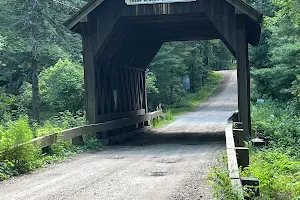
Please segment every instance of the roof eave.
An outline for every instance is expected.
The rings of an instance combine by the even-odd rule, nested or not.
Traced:
[[[93,0],[95,1],[91,1],[87,4],[78,12],[72,17],[67,21],[64,24],[65,27],[71,30],[72,30],[75,25],[77,24],[85,17],[91,12],[99,5],[103,2],[105,1],[103,0]]]
[[[260,24],[262,20],[263,14],[258,11],[243,1],[239,0],[226,0],[227,2],[231,4],[239,10],[245,14],[255,22],[259,24]]]

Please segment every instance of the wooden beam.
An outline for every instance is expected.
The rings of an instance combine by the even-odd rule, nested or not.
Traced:
[[[244,146],[244,142],[246,138],[245,139],[244,130],[242,129],[234,129],[233,130],[232,129],[234,138],[235,146],[239,147],[243,147]]]
[[[82,37],[83,47],[84,72],[84,76],[85,96],[85,106],[87,119],[89,123],[96,123],[97,121],[97,113],[98,109],[97,105],[97,101],[96,80],[96,72],[95,68],[93,55],[94,55],[92,48],[93,46],[93,42],[90,36],[84,34]]]
[[[242,167],[242,169],[243,169],[249,166],[249,148],[241,147],[237,147],[235,148],[237,155],[237,159],[239,168],[240,167]]]
[[[147,114],[148,112],[148,108],[147,95],[147,91],[146,76],[146,71],[144,71],[142,75],[143,87],[144,91],[143,92],[143,99],[142,106],[145,110]],[[149,121],[147,121],[143,123],[145,124],[143,125],[147,126],[149,125]]]
[[[128,118],[136,116],[143,115],[146,113],[144,108],[139,110],[127,112],[122,112],[107,114],[103,115],[99,115],[98,118],[98,122],[102,122],[114,120],[124,118]]]
[[[243,1],[241,0],[226,0],[227,2],[231,4],[236,8],[241,11],[249,17],[254,21],[258,23],[260,23],[262,19],[263,14],[258,11]]]
[[[245,138],[250,135],[251,131],[251,127],[250,104],[250,75],[248,55],[248,46],[246,28],[246,16],[242,14],[241,15],[237,15],[237,25],[236,23],[237,31],[237,62],[238,84],[238,104],[240,120],[243,123],[244,137]]]
[[[155,111],[155,112],[144,114],[146,115],[136,116],[134,117],[115,120],[108,122],[82,126],[62,131],[61,133],[56,133],[47,135],[42,137],[36,138],[29,142],[21,145],[29,144],[33,144],[37,147],[44,148],[50,146],[58,141],[67,140],[81,136],[87,134],[91,134],[93,133],[106,131],[110,130],[114,130],[120,128],[125,127],[146,121],[148,121],[159,116],[163,117],[164,113],[161,111]]]
[[[91,1],[87,4],[78,12],[71,18],[63,24],[69,29],[71,29],[79,22],[84,18],[91,12],[99,5],[103,2],[105,1],[103,0],[95,0]]]
[[[254,197],[259,197],[260,195],[259,186],[258,188],[259,184],[259,180],[257,178],[247,177],[241,177],[241,179],[242,185],[246,187],[246,191],[250,193],[250,194],[254,194],[254,196],[247,197],[245,197],[245,200],[252,200],[253,198]]]

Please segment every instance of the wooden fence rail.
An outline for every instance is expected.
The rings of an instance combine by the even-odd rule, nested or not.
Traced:
[[[251,186],[258,186],[259,182],[256,178],[240,177],[239,170],[249,166],[249,149],[244,146],[245,136],[242,127],[242,123],[237,120],[237,113],[235,113],[228,121],[225,134],[226,134],[226,140],[227,156],[229,176],[232,185],[238,195],[238,199],[244,199],[243,188],[244,185]],[[259,192],[258,189],[254,188],[256,196],[259,196]]]
[[[80,137],[87,134],[91,134],[99,132],[103,132],[117,129],[125,127],[152,120],[161,117],[165,118],[165,114],[161,111],[156,111],[154,112],[148,113],[141,115],[131,117],[127,118],[118,119],[101,123],[86,125],[78,127],[65,130],[59,133],[50,134],[45,136],[36,138],[30,142],[28,142],[33,144],[42,148],[48,147],[57,142],[71,139]],[[145,127],[140,130],[146,130],[147,128],[146,129]]]

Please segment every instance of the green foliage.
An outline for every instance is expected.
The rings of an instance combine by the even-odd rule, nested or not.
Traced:
[[[159,93],[159,91],[157,87],[156,88],[156,84],[157,80],[156,77],[154,73],[148,70],[147,69],[146,76],[147,92],[148,94],[155,93]]]
[[[40,160],[41,156],[41,152],[32,145],[27,143],[33,139],[33,133],[31,129],[30,129],[28,117],[22,116],[16,121],[9,121],[4,125],[0,127],[0,162],[3,169],[1,173],[5,179],[4,171],[9,171],[6,175],[7,177],[11,174],[16,174],[12,171],[16,171],[18,173],[24,173],[28,171],[31,171],[42,165]]]
[[[154,110],[159,103],[163,103],[163,107],[175,105],[177,107],[188,106],[192,106],[195,102],[190,105],[187,105],[186,96],[190,95],[184,90],[182,81],[184,76],[188,75],[190,79],[190,88],[189,93],[196,93],[192,98],[199,99],[197,92],[204,87],[205,83],[211,81],[207,79],[210,77],[209,71],[214,70],[227,69],[234,65],[231,54],[221,42],[217,40],[212,41],[184,42],[170,42],[163,45],[151,64],[150,64],[148,73],[147,74],[148,98],[149,105],[151,110]]]
[[[198,91],[194,93],[190,93],[186,94],[186,98],[182,97],[179,101],[179,102],[173,105],[172,104],[172,108],[189,107],[190,107],[194,108],[199,106],[201,102],[205,101],[208,98],[219,88],[221,83],[223,79],[223,77],[221,74],[214,72],[210,72],[208,75],[207,81],[204,84]]]
[[[15,100],[14,96],[8,96],[1,87],[0,90],[0,120],[2,120],[5,116],[5,115],[9,114],[10,110],[11,112],[11,110],[10,106],[11,107]]]
[[[59,142],[51,146],[51,155],[43,155],[39,147],[31,144],[26,144],[35,137],[37,137],[60,132],[62,130],[82,125],[86,123],[85,117],[84,113],[79,113],[79,111],[75,117],[71,112],[66,111],[55,117],[53,117],[46,121],[42,127],[36,124],[30,125],[29,120],[27,116],[21,116],[16,120],[3,121],[0,125],[0,181],[8,178],[12,176],[28,172],[49,163],[60,161],[79,152],[92,149],[99,149],[103,146],[96,139],[90,136],[86,136],[84,138],[86,145],[82,147],[77,147],[72,145],[71,140]]]
[[[300,68],[277,67],[272,67],[274,68],[265,68],[257,70],[253,70],[252,73],[251,73],[255,83],[254,90],[257,94],[255,95],[258,96],[267,95],[267,96],[281,100],[287,101],[293,97],[290,91],[292,83],[294,82],[296,78],[296,74],[300,74]]]
[[[252,153],[250,158],[251,162],[249,167],[241,173],[241,176],[250,177],[257,177],[259,180],[259,187],[262,199],[275,200],[296,200],[300,198],[300,161],[286,154],[281,151],[273,149],[266,150],[256,151]]]
[[[67,110],[69,110],[74,113],[79,110],[83,108],[84,101],[83,74],[83,68],[80,64],[75,64],[66,59],[62,60],[59,60],[54,66],[44,70],[40,75],[40,91],[42,98],[45,107],[48,107],[55,111],[60,112]]]
[[[300,151],[299,153],[300,145],[300,120],[299,116],[295,116],[290,114],[290,108],[284,104],[276,103],[271,101],[267,101],[260,105],[252,105],[252,125],[255,132],[257,136],[264,138],[269,141],[270,145],[274,147],[283,149],[290,155],[296,156],[300,159]]]
[[[165,119],[159,119],[155,121],[154,120],[153,126],[156,128],[160,127],[166,124],[168,124],[174,121],[175,120],[174,115],[173,115],[171,110],[170,109],[166,109],[168,110],[164,111],[165,115]]]
[[[32,60],[32,47],[35,45],[38,49],[34,49],[37,56],[39,68],[40,72],[43,68],[47,68],[55,64],[60,58],[71,57],[72,60],[79,61],[81,60],[81,44],[79,36],[70,32],[62,25],[64,21],[70,17],[81,7],[87,2],[84,0],[71,0],[66,3],[65,1],[59,4],[58,1],[38,1],[38,9],[34,12],[31,6],[32,0],[12,0],[8,1],[0,1],[0,15],[6,17],[3,17],[0,23],[0,31],[2,48],[0,50],[0,58],[2,65],[0,65],[0,86],[5,86],[8,92],[17,95],[20,87],[22,86],[23,82],[31,82],[31,71],[30,64]],[[33,24],[37,26],[38,31],[35,40],[32,36],[32,30]],[[33,15],[38,17],[37,23],[32,23]]]
[[[286,101],[292,99],[294,94],[291,91],[292,83],[295,83],[296,75],[300,75],[300,64],[299,60],[300,52],[300,36],[299,1],[290,0],[286,1],[278,0],[270,1],[272,0],[265,0],[266,4],[264,6],[264,11],[266,14],[264,21],[261,42],[257,47],[251,49],[251,67],[256,70],[252,73],[255,86],[256,86],[254,90],[257,96],[267,95],[275,99]]]
[[[265,149],[252,151],[250,161],[250,166],[241,174],[244,176],[253,176],[258,178],[260,182],[260,192],[263,199],[280,199],[285,200],[293,199],[295,200],[300,198],[300,156],[299,152],[300,146],[300,120],[299,116],[292,113],[294,107],[288,106],[285,104],[267,100],[265,103],[257,105],[252,105],[252,123],[254,131],[257,135],[266,139],[269,144]]]
[[[223,77],[220,73],[210,72],[208,76],[208,80],[201,88],[197,93],[190,93],[186,94],[186,97],[181,99],[180,101],[168,107],[164,112],[165,112],[166,116],[165,120],[159,120],[154,123],[154,127],[159,127],[166,124],[171,123],[176,118],[174,117],[180,115],[186,112],[192,111],[197,107],[201,104],[200,103],[204,101],[209,97],[219,88],[221,83],[223,79]]]
[[[232,186],[231,181],[229,177],[229,173],[227,167],[226,156],[223,156],[222,158],[218,160],[217,164],[212,168],[208,176],[210,184],[212,185],[214,194],[214,198],[220,200],[237,200],[241,199],[238,194],[234,189]]]

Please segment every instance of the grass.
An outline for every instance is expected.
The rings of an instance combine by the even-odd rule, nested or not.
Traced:
[[[154,127],[160,127],[164,125],[168,124],[174,121],[176,116],[178,116],[188,112],[191,112],[195,110],[195,108],[199,107],[201,103],[205,101],[212,95],[216,92],[216,90],[220,88],[221,82],[223,81],[224,77],[220,74],[215,72],[211,72],[209,75],[208,80],[201,88],[197,93],[188,93],[184,102],[182,102],[179,104],[171,106],[168,107],[165,112],[166,114],[166,118],[164,121],[162,120],[159,121],[154,124]]]
[[[250,157],[250,165],[245,170],[240,172],[241,177],[255,177],[259,179],[260,200],[300,200],[300,133],[300,120],[299,115],[295,115],[291,107],[281,102],[281,103],[266,99],[263,104],[253,104],[251,108],[252,110],[252,126],[256,135],[268,141],[268,145],[263,148],[254,148],[249,143]],[[227,186],[227,180],[225,177],[226,172],[226,167],[220,168],[215,168],[213,172],[214,182],[215,196],[222,194]],[[249,195],[251,200],[255,198],[245,192],[245,195]]]
[[[209,184],[211,184],[213,189],[213,193],[214,199],[231,200],[240,200],[240,198],[238,194],[231,184],[231,181],[229,177],[229,172],[227,168],[227,157],[225,152],[218,160],[218,161],[210,171],[208,177]]]
[[[241,176],[248,177],[254,177],[258,178],[260,183],[259,187],[261,196],[261,199],[272,200],[300,200],[300,160],[294,157],[290,156],[284,152],[278,149],[271,148],[269,149],[265,149],[252,151],[250,155],[250,165],[245,171],[241,172]]]

